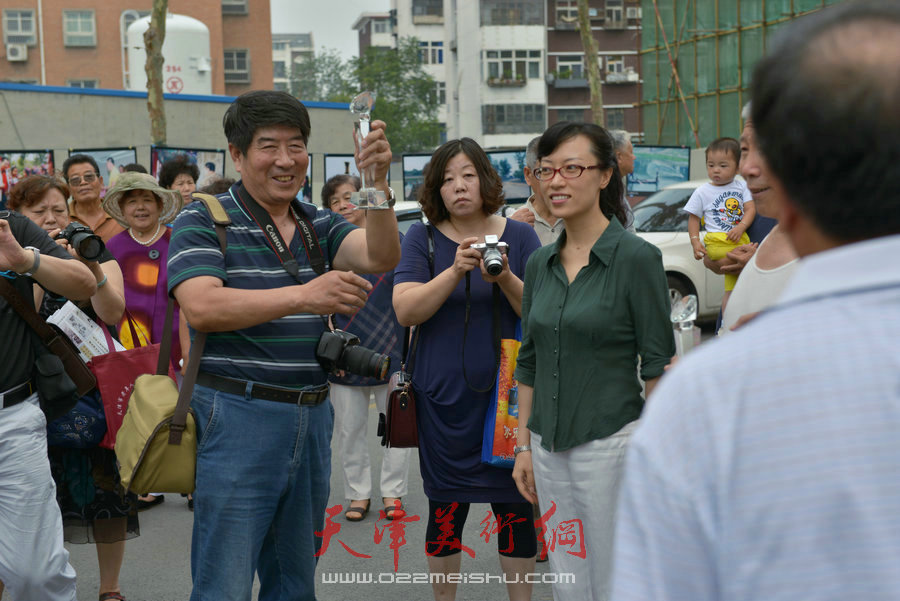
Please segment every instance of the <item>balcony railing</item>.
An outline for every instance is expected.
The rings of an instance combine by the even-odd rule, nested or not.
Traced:
[[[487,79],[487,85],[493,87],[523,87],[527,84],[527,80],[523,78],[493,77]]]
[[[633,71],[627,71],[625,72],[617,72],[607,73],[605,81],[607,83],[621,84],[628,83],[637,83],[641,80],[639,74]]]

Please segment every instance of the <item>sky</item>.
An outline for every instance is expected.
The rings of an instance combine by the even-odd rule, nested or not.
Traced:
[[[387,12],[390,8],[390,0],[270,0],[270,5],[273,33],[313,33],[313,41],[317,54],[324,47],[337,49],[345,60],[358,55],[358,32],[351,28],[358,17],[364,12]]]

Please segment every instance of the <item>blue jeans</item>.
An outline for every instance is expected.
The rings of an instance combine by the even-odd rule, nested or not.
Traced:
[[[207,387],[195,386],[191,405],[197,416],[198,444],[194,522],[191,553],[193,588],[190,601],[250,601],[254,574],[258,572],[260,583],[259,600],[315,600],[315,556],[322,540],[313,533],[323,530],[326,506],[329,495],[333,409],[328,401],[314,407],[304,407],[220,392]]]

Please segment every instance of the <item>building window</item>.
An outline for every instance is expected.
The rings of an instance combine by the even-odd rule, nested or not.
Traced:
[[[224,73],[225,83],[250,83],[249,60],[249,51],[245,49],[226,49],[224,52]]]
[[[73,88],[94,89],[98,87],[98,80],[92,79],[82,79],[78,80],[67,80],[66,85]]]
[[[585,74],[582,55],[562,55],[557,57],[557,74],[560,79],[585,79]]]
[[[435,82],[435,92],[436,100],[438,105],[446,105],[446,86],[445,82]]]
[[[557,109],[556,113],[558,121],[564,121],[580,123],[585,121],[585,109]]]
[[[619,108],[614,109],[605,109],[606,125],[608,129],[625,129],[625,109]]]
[[[94,11],[90,10],[81,10],[77,11],[63,11],[63,20],[64,46],[80,46],[91,47],[96,46],[96,33],[94,15]]]
[[[544,8],[542,0],[481,0],[481,26],[490,26],[523,25],[543,25]]]
[[[377,21],[373,23],[373,32],[377,34],[382,34],[387,33],[388,27],[388,23],[385,21]]]
[[[578,0],[556,0],[556,19],[557,23],[569,23],[569,24],[577,22],[578,16]]]
[[[412,12],[413,18],[422,16],[437,17],[443,17],[443,0],[412,0]]]
[[[623,0],[606,0],[605,9],[606,17],[606,21],[618,23],[624,21],[623,4]]]
[[[443,42],[430,41],[432,42],[419,42],[419,59],[422,64],[443,64]]]
[[[248,15],[247,0],[222,0],[222,14],[235,15]]]
[[[284,50],[288,47],[286,42],[273,42],[273,50]]]
[[[607,57],[606,61],[607,71],[608,74],[620,74],[624,72],[624,57],[620,55],[616,55]]]
[[[273,89],[276,91],[289,91],[287,82],[274,82]]]
[[[287,78],[287,70],[286,63],[281,61],[273,61],[273,78]]]
[[[150,11],[140,11],[131,9],[123,11],[123,20],[124,28],[127,32],[127,30],[135,21],[139,19],[150,15]]]
[[[36,45],[36,34],[34,10],[3,10],[3,21],[4,43],[9,44],[19,44]]]
[[[488,134],[533,133],[540,133],[545,129],[544,120],[545,106],[538,104],[509,104],[505,105],[482,105],[483,127],[483,133]]]
[[[486,69],[488,82],[509,81],[519,81],[523,86],[526,79],[540,77],[541,50],[487,50],[485,54]]]

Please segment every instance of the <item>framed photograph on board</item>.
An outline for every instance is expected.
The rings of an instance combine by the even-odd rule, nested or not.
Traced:
[[[104,191],[113,185],[116,181],[126,165],[137,162],[137,157],[136,150],[132,147],[110,147],[112,148],[74,149],[69,149],[68,157],[77,154],[81,154],[91,156],[96,162],[99,168],[100,175],[103,179],[103,185]]]
[[[52,175],[55,171],[54,154],[52,150],[0,150],[0,210],[5,209],[9,191],[19,181],[30,175]]]
[[[647,196],[671,184],[685,181],[689,179],[691,149],[686,147],[662,146],[644,146],[634,145],[634,151],[635,159],[633,172],[627,176],[627,196]]]
[[[347,174],[359,176],[359,172],[356,166],[355,159],[353,154],[324,154],[325,168],[325,183],[333,176],[343,174]],[[390,183],[390,173],[388,173],[388,180]]]
[[[419,187],[424,183],[424,168],[431,159],[432,154],[408,154],[402,156],[403,186],[403,196],[405,201],[416,201]]]
[[[523,203],[531,196],[531,189],[525,181],[523,169],[525,165],[525,149],[514,151],[490,151],[486,153],[492,165],[499,175],[503,184],[504,199],[507,204]]]
[[[212,178],[225,176],[225,163],[226,155],[225,150],[178,147],[163,147],[151,146],[151,162],[150,171],[153,176],[158,178],[158,173],[164,162],[178,155],[185,155],[198,166],[200,174],[196,185],[198,189],[204,187]]]

